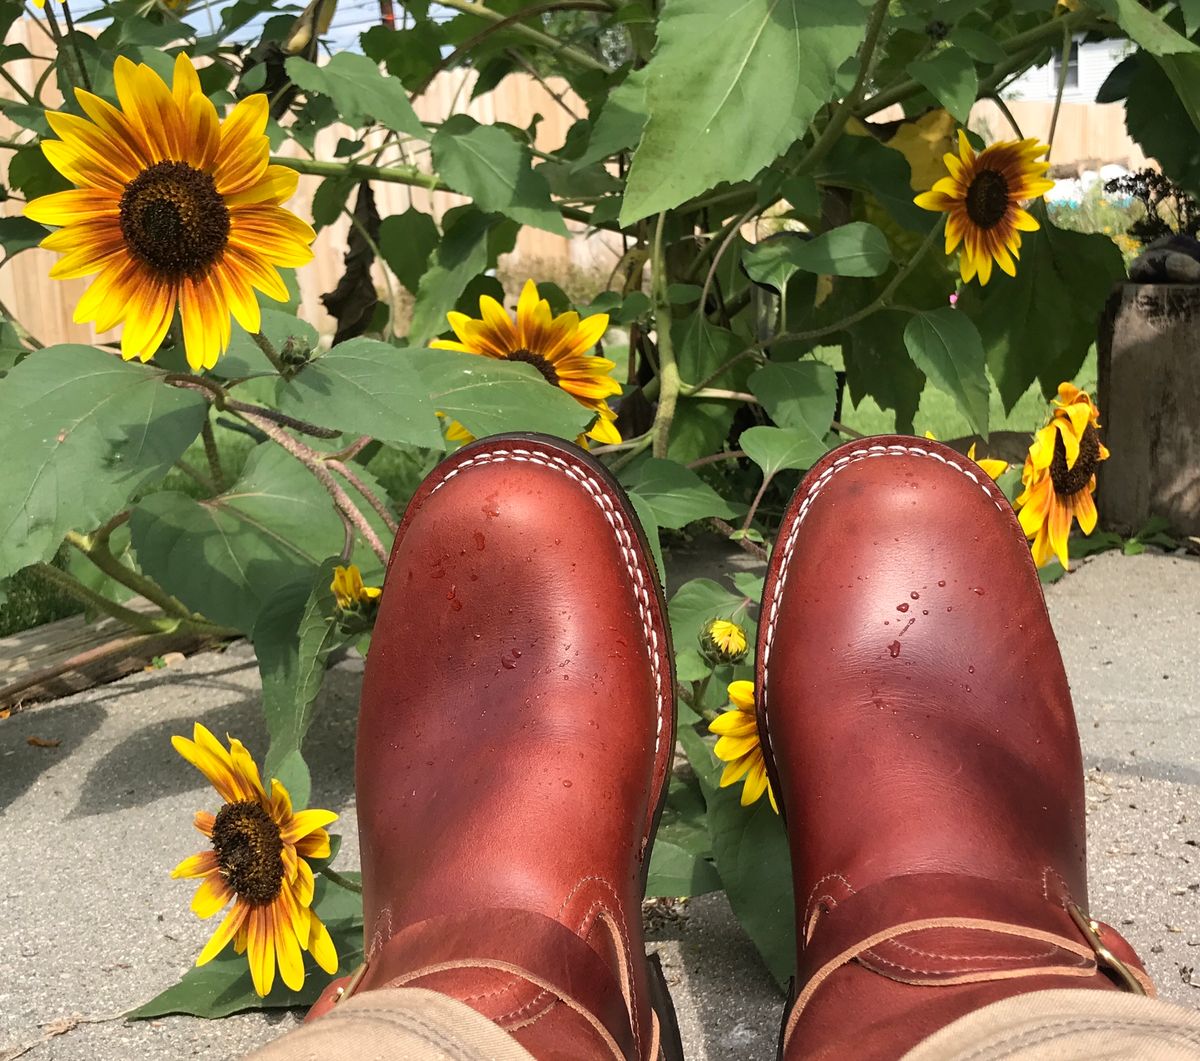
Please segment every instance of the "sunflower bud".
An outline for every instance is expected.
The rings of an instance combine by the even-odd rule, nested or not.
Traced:
[[[737,623],[722,619],[712,619],[703,627],[699,638],[701,650],[708,660],[715,664],[737,664],[745,658],[748,646],[746,634],[743,628]]]
[[[306,337],[289,336],[284,343],[280,350],[280,360],[289,367],[301,367],[311,359],[313,352],[312,346]]]
[[[381,594],[381,588],[364,585],[358,565],[351,564],[347,567],[339,566],[335,567],[330,589],[334,596],[338,611],[338,620],[344,630],[357,632],[369,629],[373,620]]]

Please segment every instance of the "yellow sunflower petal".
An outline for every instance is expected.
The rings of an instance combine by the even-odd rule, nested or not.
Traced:
[[[272,905],[253,907],[249,917],[247,940],[249,964],[253,983],[256,991],[260,996],[266,996],[273,986],[275,975],[275,954],[274,937],[276,929]]]
[[[213,175],[217,190],[222,196],[235,194],[248,188],[263,176],[268,166],[269,146],[264,134],[269,115],[267,98],[264,94],[255,93],[240,100],[221,125],[221,142],[217,155]]]
[[[180,52],[176,58],[173,74],[173,80],[172,93],[177,105],[181,111],[185,111],[191,97],[201,93],[201,87],[197,73],[191,60],[186,53]]]
[[[281,916],[281,904],[277,902],[275,906],[275,925],[274,940],[277,965],[281,980],[292,990],[299,990],[303,985],[305,977],[301,947],[297,938],[296,925],[285,915]],[[308,938],[308,926],[305,920],[305,937]]]
[[[196,959],[196,965],[201,966],[212,960],[238,933],[248,918],[252,907],[240,900],[232,907]]]
[[[191,904],[191,911],[204,920],[222,910],[228,902],[236,896],[234,890],[222,874],[215,872],[206,876],[194,895]]]
[[[218,867],[216,851],[210,850],[183,859],[171,872],[172,879],[201,877],[215,872]]]
[[[171,738],[172,745],[183,758],[200,770],[225,802],[236,802],[240,797],[231,770],[205,750],[193,742],[178,735]]]
[[[619,444],[622,440],[621,434],[612,422],[601,414],[586,434],[601,444],[610,445]]]
[[[1086,535],[1090,535],[1094,530],[1098,519],[1097,511],[1091,489],[1084,488],[1071,497],[1073,514],[1078,521],[1081,531]]]
[[[282,837],[285,843],[293,843],[317,829],[324,827],[337,819],[338,815],[333,811],[319,809],[309,809],[294,814],[291,820],[282,830]]]
[[[764,761],[760,757],[751,767],[746,776],[741,795],[740,800],[741,806],[749,806],[761,798],[767,787],[767,779]]]
[[[709,731],[720,736],[744,736],[752,733],[757,735],[757,726],[754,716],[740,709],[734,709],[723,713],[711,722],[708,727]]]
[[[754,682],[740,679],[729,684],[727,688],[727,694],[731,702],[744,711],[753,711],[755,702]]]
[[[728,787],[740,780],[751,768],[756,758],[752,755],[747,755],[726,764],[720,779],[719,787],[723,788]]]
[[[307,859],[321,859],[329,857],[331,850],[331,843],[329,833],[323,829],[319,829],[297,840],[295,847],[297,854]]]
[[[308,945],[308,949],[319,966],[327,973],[331,974],[337,971],[339,963],[335,947],[326,926],[314,914],[311,919]]]

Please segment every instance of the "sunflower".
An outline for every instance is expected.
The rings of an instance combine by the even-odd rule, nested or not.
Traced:
[[[377,602],[382,592],[381,588],[365,586],[359,568],[353,563],[347,567],[335,566],[330,589],[335,597],[337,606],[345,611],[364,606],[370,606]]]
[[[549,383],[559,387],[597,414],[597,420],[585,435],[603,444],[618,444],[622,438],[612,422],[617,418],[605,399],[622,392],[620,384],[609,374],[616,364],[604,357],[588,354],[608,329],[608,314],[596,314],[581,320],[573,310],[552,318],[548,301],[540,298],[534,280],[527,281],[520,295],[515,322],[494,297],[481,296],[479,320],[457,312],[448,313],[448,320],[458,340],[434,340],[430,346],[532,364]]]
[[[738,623],[723,619],[714,619],[706,623],[700,634],[700,643],[702,651],[712,662],[720,664],[734,664],[741,661],[747,652],[748,644],[745,631]]]
[[[986,285],[991,277],[993,260],[1004,272],[1015,276],[1022,231],[1037,231],[1040,226],[1036,219],[1019,205],[1023,201],[1040,196],[1054,186],[1045,176],[1049,163],[1034,161],[1049,148],[1035,139],[996,142],[976,155],[963,130],[959,130],[959,156],[947,152],[943,159],[950,175],[935,182],[930,190],[915,197],[914,203],[927,210],[948,212],[944,245],[948,256],[962,243],[959,269],[964,283],[978,275],[980,284]]]
[[[77,100],[91,121],[65,112],[47,112],[47,120],[60,139],[43,141],[45,157],[78,187],[42,197],[26,205],[26,217],[59,228],[40,245],[63,254],[49,275],[62,279],[98,274],[75,307],[75,322],[92,321],[100,332],[124,322],[121,356],[149,361],[162,343],[178,306],[188,362],[196,370],[213,367],[230,341],[230,313],[250,333],[262,325],[255,289],[281,302],[289,296],[276,267],[299,266],[311,260],[312,227],[279,205],[294,193],[299,175],[286,167],[268,164],[268,99],[261,93],[240,100],[222,124],[213,103],[204,96],[190,58],[177,56],[172,89],[148,66],[118,57],[113,71],[120,110],[94,94],[76,89]]]
[[[211,917],[233,900],[234,904],[197,958],[197,966],[212,960],[232,939],[238,954],[247,953],[255,990],[263,997],[272,989],[277,963],[281,979],[291,990],[300,990],[306,977],[301,952],[307,949],[322,969],[333,974],[339,963],[329,932],[310,908],[314,892],[314,875],[306,859],[329,857],[330,839],[324,827],[338,817],[332,811],[312,809],[294,812],[287,790],[273,778],[269,797],[264,790],[256,764],[241,742],[230,737],[228,752],[206,727],[196,722],[192,741],[176,735],[171,739],[175,749],[206,776],[225,803],[217,813],[197,812],[195,827],[211,841],[212,849],[183,860],[171,873],[174,878],[203,878],[190,906],[202,918]]]
[[[778,813],[778,807],[766,773],[765,762],[759,738],[755,713],[755,694],[753,682],[743,680],[730,683],[727,692],[733,707],[711,722],[709,730],[719,736],[713,751],[717,758],[726,763],[720,781],[720,787],[724,788],[745,777],[740,802],[742,806],[748,806],[756,802],[766,792],[772,808]]]
[[[1076,518],[1084,534],[1089,536],[1096,526],[1097,513],[1093,497],[1098,465],[1111,454],[1099,439],[1099,412],[1089,395],[1071,383],[1060,383],[1051,421],[1036,433],[1027,455],[1022,474],[1023,492],[1016,500],[1021,527],[1032,541],[1032,556],[1038,568],[1056,556],[1065,570],[1069,567],[1067,543],[1072,523]]]
[[[1008,462],[998,459],[976,457],[976,445],[974,441],[969,448],[967,458],[975,463],[993,480],[997,480],[1009,467]],[[932,432],[927,430],[924,435],[928,439],[937,441],[937,436]]]

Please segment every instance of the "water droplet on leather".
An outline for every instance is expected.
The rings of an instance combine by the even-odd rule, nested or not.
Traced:
[[[455,599],[450,601],[450,605],[452,610],[456,612],[461,610],[463,606],[461,601]]]
[[[973,665],[969,665],[968,670],[971,674],[975,673],[975,668]]]
[[[473,535],[476,548],[479,552],[485,550],[486,540],[484,534],[477,530]]]
[[[897,640],[889,644],[888,648],[891,658],[898,658],[900,654],[901,648],[901,643]]]
[[[909,593],[912,600],[918,600],[920,596],[917,591],[913,591]]]
[[[947,585],[945,580],[939,580],[937,583],[938,587],[943,588]]]
[[[562,783],[564,788],[569,788],[573,786],[573,781],[564,779]]]
[[[979,596],[985,595],[985,591],[983,587],[972,587],[972,592]]]
[[[509,670],[515,669],[517,665],[516,660],[510,658],[506,656],[502,656],[500,659],[501,666]]]
[[[929,615],[929,611],[927,609],[923,609],[921,614],[926,616]]]
[[[908,603],[904,602],[897,605],[896,610],[903,613],[908,611],[910,607]]]

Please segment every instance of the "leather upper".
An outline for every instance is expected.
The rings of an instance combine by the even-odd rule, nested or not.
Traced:
[[[589,943],[633,999],[633,1028],[641,1039],[649,1026],[640,909],[649,838],[673,747],[672,663],[664,607],[640,532],[619,489],[600,467],[569,445],[529,437],[492,439],[466,447],[437,468],[410,503],[393,548],[366,669],[359,724],[356,768],[368,964],[364,987],[377,986],[394,973],[394,962],[379,956],[392,936],[419,922],[504,908],[553,919]],[[479,970],[437,974],[421,986],[493,999],[477,1007],[489,1017],[537,1006],[539,990],[502,973]]]

